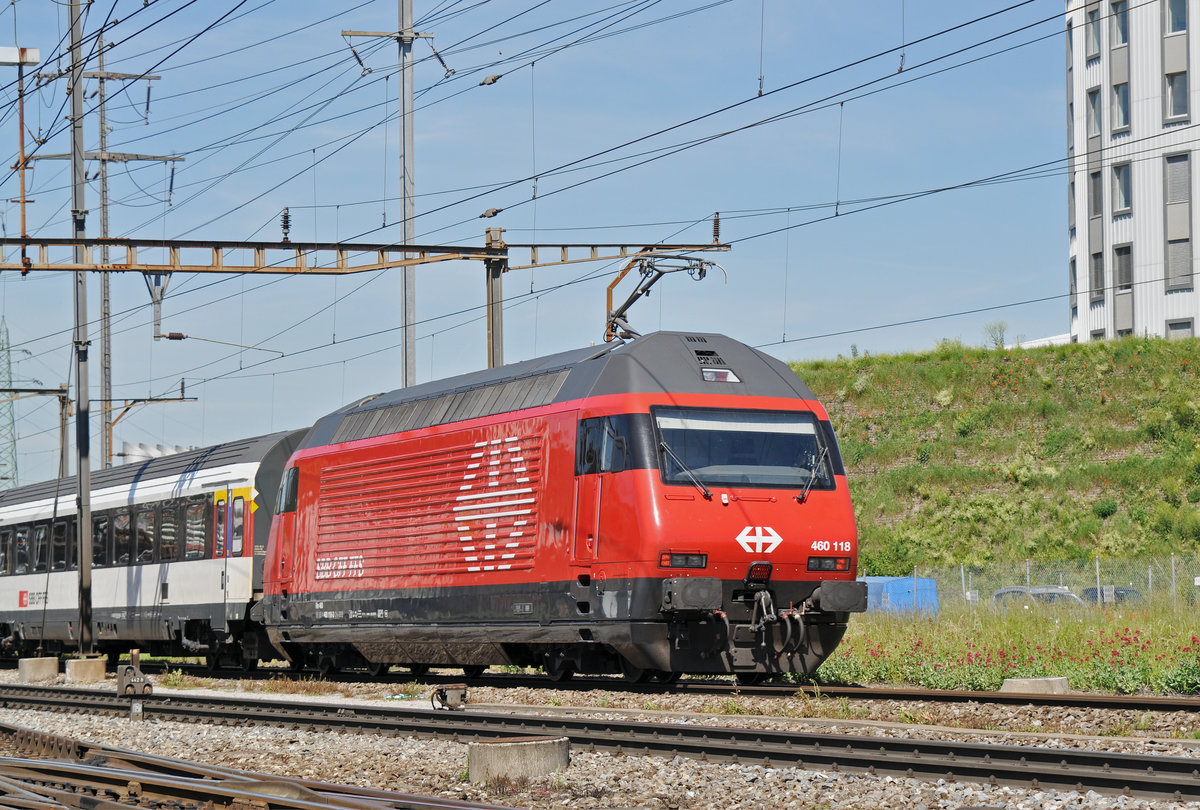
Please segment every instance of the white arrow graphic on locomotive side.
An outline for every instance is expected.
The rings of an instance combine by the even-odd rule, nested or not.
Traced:
[[[747,553],[762,554],[770,554],[781,544],[782,538],[772,527],[758,526],[747,526],[738,534],[737,541]]]

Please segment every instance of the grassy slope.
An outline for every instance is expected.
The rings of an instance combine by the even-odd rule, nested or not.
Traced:
[[[1099,556],[1125,558],[1146,554],[1191,553],[1200,548],[1200,341],[1130,338],[1117,341],[1023,350],[986,350],[947,341],[928,353],[797,363],[792,366],[829,409],[847,467],[860,532],[861,574],[903,574],[920,565]]]

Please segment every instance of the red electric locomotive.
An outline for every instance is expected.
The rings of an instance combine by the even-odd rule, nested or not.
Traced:
[[[264,596],[253,612],[276,648],[298,665],[316,660],[323,668],[359,665],[458,666],[470,673],[491,664],[540,665],[555,679],[577,672],[623,672],[632,679],[671,677],[679,673],[737,673],[744,681],[779,672],[813,672],[842,639],[850,613],[866,610],[866,588],[856,577],[857,535],[844,469],[826,411],[786,364],[727,337],[713,334],[655,333],[621,344],[577,350],[367,398],[317,421],[290,459],[281,486],[264,565]]]

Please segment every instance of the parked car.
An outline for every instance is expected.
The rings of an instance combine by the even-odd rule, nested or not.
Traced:
[[[1135,604],[1139,604],[1145,602],[1139,591],[1131,587],[1115,586],[1111,586],[1113,589],[1113,597],[1112,602],[1118,604],[1126,603]],[[1100,592],[1095,586],[1086,588],[1082,592],[1082,599],[1088,603],[1095,603],[1100,601]]]
[[[1037,585],[1035,586],[1007,586],[999,589],[993,593],[992,600],[995,606],[1003,608],[1019,606],[1027,608],[1031,606],[1074,607],[1086,607],[1085,602],[1067,587],[1058,585]]]

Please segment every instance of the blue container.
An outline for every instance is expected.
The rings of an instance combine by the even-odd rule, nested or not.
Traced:
[[[912,577],[860,577],[859,581],[868,583],[868,595],[867,612],[886,611],[896,613],[921,611],[933,614],[938,613],[939,605],[936,580],[932,578]]]

